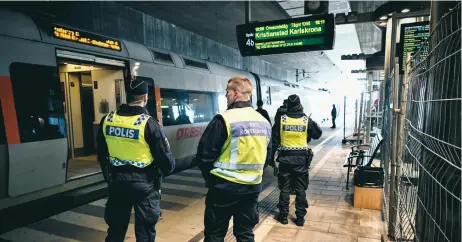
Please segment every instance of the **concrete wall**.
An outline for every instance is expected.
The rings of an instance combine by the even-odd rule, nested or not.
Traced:
[[[101,1],[103,2],[66,2],[41,2],[39,7],[41,11],[54,16],[57,22],[64,23],[81,29],[119,38],[130,40],[150,46],[163,49],[188,56],[211,61],[222,65],[245,70],[282,80],[289,80],[294,78],[295,73],[282,68],[262,60],[257,57],[242,57],[238,50],[232,48],[186,30],[164,21],[125,6],[115,2]]]

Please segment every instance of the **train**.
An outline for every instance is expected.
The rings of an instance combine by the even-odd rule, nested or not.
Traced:
[[[254,85],[251,102],[256,107],[257,100],[262,100],[265,108],[273,119],[278,108],[288,96],[295,93],[300,95],[306,113],[328,116],[330,105],[323,107],[327,93],[293,83],[233,68],[133,42],[86,31],[28,15],[8,9],[0,9],[0,141],[0,210],[17,203],[40,198],[68,190],[93,184],[103,179],[96,157],[95,139],[101,118],[111,111],[116,109],[126,101],[126,84],[133,79],[143,80],[149,83],[149,100],[147,106],[150,115],[160,122],[170,143],[171,149],[177,162],[175,172],[194,167],[193,160],[199,140],[209,121],[217,114],[227,109],[225,97],[227,82],[232,76],[246,76]]]

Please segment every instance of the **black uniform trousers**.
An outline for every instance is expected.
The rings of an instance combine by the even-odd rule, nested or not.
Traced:
[[[332,127],[335,128],[336,128],[336,123],[335,122],[336,116],[332,116]]]
[[[107,232],[108,232],[105,242],[121,242],[125,240],[125,236],[131,216],[132,209],[134,206],[135,214],[135,233],[137,242],[155,242],[156,233],[155,226],[161,216],[160,207],[160,194],[152,182],[138,182],[116,181],[109,183],[109,197],[106,205],[105,214],[105,220],[109,227]]]
[[[279,166],[278,185],[280,192],[279,202],[278,207],[281,215],[286,216],[289,214],[290,192],[292,187],[294,188],[296,196],[295,202],[296,212],[297,217],[303,218],[307,214],[306,208],[308,208],[308,203],[306,197],[306,190],[308,187],[309,180],[308,173],[308,168],[306,162],[306,157],[301,155],[294,156],[282,156],[278,157]]]
[[[254,236],[253,229],[259,222],[258,201],[259,193],[261,192],[246,194],[233,194],[228,191],[220,190],[212,187],[208,192],[206,198],[206,205],[204,219],[204,223],[205,227],[204,234],[205,235],[204,242],[222,242],[227,232],[229,224],[229,221],[233,215],[233,232],[237,242],[254,242]]]

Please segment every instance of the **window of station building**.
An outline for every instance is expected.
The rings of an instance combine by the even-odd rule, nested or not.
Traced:
[[[178,125],[195,123],[208,122],[212,119],[217,112],[216,108],[213,102],[214,93],[200,92],[182,90],[166,89],[160,89],[161,101],[163,125],[166,126]]]
[[[62,94],[57,68],[50,66],[37,65],[21,63],[12,63],[9,67],[17,118],[21,143],[64,138],[66,137],[66,124],[64,113],[64,98]]]

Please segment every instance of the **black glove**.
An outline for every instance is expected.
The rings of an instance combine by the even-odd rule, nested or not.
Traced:
[[[274,176],[278,176],[279,172],[279,168],[275,166],[273,166],[273,174]]]

